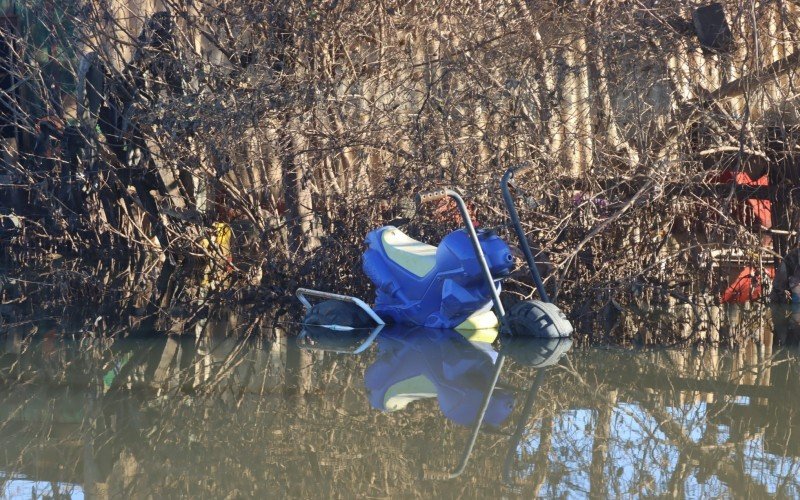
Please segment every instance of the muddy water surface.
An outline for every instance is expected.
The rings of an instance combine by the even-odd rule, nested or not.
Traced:
[[[0,335],[0,495],[11,498],[41,497],[236,498],[279,496],[314,498],[339,497],[508,497],[665,496],[800,495],[800,358],[796,351],[755,345],[735,351],[706,348],[702,350],[575,348],[566,343],[494,342],[491,334],[466,337],[437,331],[388,329],[360,354],[353,354],[369,334],[346,338],[312,332],[298,341],[293,337],[241,339],[222,319],[209,319],[187,336],[148,335],[113,339],[48,334],[48,328],[7,328]],[[502,364],[497,387],[487,399],[486,391]],[[471,450],[470,445],[479,416],[483,419]]]

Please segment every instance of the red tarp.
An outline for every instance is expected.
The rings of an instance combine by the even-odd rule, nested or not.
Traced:
[[[762,279],[756,268],[748,266],[743,268],[737,277],[731,282],[722,295],[721,302],[726,303],[743,303],[760,298],[762,291]],[[736,215],[740,221],[757,229],[761,228],[772,228],[771,202],[767,200],[753,199],[747,199],[737,208]],[[729,183],[734,182],[739,185],[748,186],[768,186],[768,179],[766,175],[754,180],[745,172],[735,172],[728,170],[721,173],[714,181],[722,183]],[[775,270],[771,267],[764,267],[764,271],[770,278],[774,278]]]

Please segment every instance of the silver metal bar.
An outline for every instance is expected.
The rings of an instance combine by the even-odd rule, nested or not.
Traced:
[[[297,297],[307,310],[312,307],[310,302],[306,296],[310,296],[324,299],[337,300],[353,303],[363,310],[375,321],[377,325],[385,325],[385,323],[375,312],[372,308],[360,299],[350,296],[304,288],[298,288],[296,292]],[[351,327],[338,325],[314,325],[321,326],[334,330],[349,331],[355,329]]]
[[[369,348],[374,341],[386,325],[379,325],[372,329],[369,336],[356,348],[351,350],[343,349],[331,349],[322,347],[312,346],[309,344],[304,342],[308,335],[307,331],[304,329],[298,337],[296,341],[298,346],[304,349],[311,350],[316,350],[344,354],[353,354],[351,355],[359,354]]]
[[[473,449],[475,444],[493,394],[496,388],[505,360],[505,355],[501,352],[498,357],[495,364],[495,370],[493,374],[492,379],[485,393],[476,417],[470,437],[461,459],[457,467],[452,472],[444,471],[435,471],[429,470],[423,464],[423,477],[427,479],[438,480],[448,480],[457,478],[463,473],[467,466]]]
[[[473,248],[482,270],[486,282],[490,289],[492,300],[494,306],[499,320],[501,320],[506,315],[498,293],[495,283],[481,247],[477,234],[465,203],[458,193],[450,189],[446,189],[446,194],[456,201],[459,210],[469,235]]]
[[[417,205],[449,197],[453,199],[456,203],[471,241],[473,249],[481,267],[482,273],[486,282],[490,289],[492,300],[498,320],[502,320],[505,314],[498,292],[483,252],[472,221],[465,203],[461,196],[456,191],[446,188],[441,188],[431,192],[418,193],[416,197]]]

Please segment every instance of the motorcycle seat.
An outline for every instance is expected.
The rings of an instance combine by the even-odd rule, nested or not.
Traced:
[[[388,388],[384,397],[384,409],[388,411],[402,410],[410,403],[422,399],[429,399],[437,396],[438,392],[434,384],[424,375],[419,375],[397,382]]]
[[[413,274],[419,277],[424,277],[436,266],[436,253],[437,247],[426,244],[416,240],[410,237],[397,228],[391,228],[383,231],[381,239],[384,250],[388,258],[396,264]]]

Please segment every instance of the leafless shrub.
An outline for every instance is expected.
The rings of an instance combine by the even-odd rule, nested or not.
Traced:
[[[440,231],[409,208],[412,193],[438,185],[457,185],[471,197],[483,226],[502,227],[505,218],[496,188],[503,169],[523,160],[538,165],[521,184],[526,202],[524,217],[532,238],[549,253],[563,301],[571,302],[594,324],[599,310],[634,312],[644,304],[714,303],[743,267],[753,268],[755,282],[794,241],[797,117],[794,83],[797,61],[797,7],[791,3],[724,3],[729,32],[716,47],[697,38],[690,8],[679,2],[571,4],[504,0],[484,2],[326,2],[181,0],[86,2],[19,0],[9,4],[2,35],[4,163],[0,166],[4,239],[21,246],[107,252],[155,251],[220,261],[251,281],[288,288],[303,283],[366,294],[358,263],[364,233],[376,225],[411,216],[410,232],[429,237]],[[222,243],[217,222],[230,225],[234,242]],[[754,198],[769,200],[771,220],[765,220],[765,205]],[[533,290],[522,282],[516,290],[524,296]],[[739,184],[718,181],[739,176]]]

